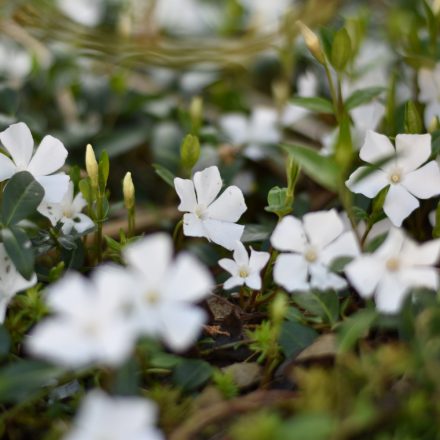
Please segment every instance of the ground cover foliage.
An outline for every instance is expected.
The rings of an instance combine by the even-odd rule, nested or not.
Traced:
[[[211,439],[252,440],[440,439],[440,314],[438,264],[440,256],[440,137],[440,81],[439,48],[440,4],[437,0],[354,2],[318,0],[224,0],[161,0],[27,1],[2,2],[0,28],[0,437],[7,439]]]

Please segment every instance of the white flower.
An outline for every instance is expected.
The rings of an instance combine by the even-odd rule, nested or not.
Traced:
[[[82,233],[94,227],[94,223],[87,215],[80,213],[87,204],[81,193],[78,193],[74,199],[73,194],[74,188],[72,182],[69,182],[68,189],[64,197],[60,203],[52,203],[44,201],[39,205],[38,210],[42,215],[48,218],[54,227],[59,221],[62,225],[61,229],[64,234],[70,234],[73,228],[77,233]]]
[[[127,359],[131,352],[137,335],[130,319],[131,302],[130,293],[134,288],[132,279],[124,268],[112,266],[102,266],[94,272],[91,280],[87,279],[76,273],[71,273],[49,288],[47,299],[48,306],[55,314],[39,323],[31,333],[27,341],[27,349],[33,355],[44,358],[67,368],[77,368],[86,366],[96,363],[112,366],[118,366]]]
[[[220,120],[220,128],[225,135],[229,142],[236,146],[245,147],[243,154],[251,159],[257,160],[266,156],[269,151],[266,147],[279,143],[281,139],[281,134],[277,124],[277,113],[274,109],[266,107],[256,107],[249,117],[239,113],[232,113],[224,115]]]
[[[35,285],[37,281],[35,274],[28,280],[21,276],[10,259],[5,250],[4,245],[0,242],[0,323],[4,322],[7,306],[16,293],[27,289]]]
[[[181,351],[189,347],[196,339],[206,318],[205,313],[192,303],[199,301],[208,296],[213,285],[212,277],[207,269],[194,257],[186,253],[180,253],[173,262],[172,258],[173,250],[172,241],[169,236],[163,233],[157,233],[128,246],[123,251],[124,258],[131,271],[135,286],[132,290],[134,304],[133,309],[133,320],[139,333],[145,335],[162,338],[169,347],[176,351]]]
[[[238,240],[234,249],[233,260],[225,258],[219,260],[219,265],[232,275],[224,284],[224,289],[229,289],[233,287],[245,285],[252,289],[257,290],[261,289],[262,283],[260,273],[267,263],[270,257],[269,252],[261,252],[255,251],[251,246],[251,253],[249,257],[244,245]]]
[[[61,168],[64,164],[67,157],[68,153],[61,141],[49,135],[45,136],[33,154],[34,144],[31,132],[25,123],[20,122],[10,126],[0,134],[0,140],[5,148],[11,156],[12,160],[3,154],[0,154],[0,182],[8,179],[18,172],[23,171],[27,171],[32,174],[37,181],[43,186],[45,193],[45,200],[51,202],[60,202],[67,190],[69,178],[65,173],[52,174]]]
[[[14,84],[23,80],[30,72],[32,68],[32,58],[31,54],[18,45],[14,40],[4,38],[0,38],[0,73],[3,75]]]
[[[174,185],[181,202],[178,207],[179,211],[185,212],[183,219],[183,231],[186,236],[199,237],[204,237],[230,250],[235,246],[235,242],[241,238],[245,226],[235,224],[247,208],[241,190],[235,186],[230,186],[216,199],[222,187],[222,180],[217,166],[212,166],[202,171],[195,173],[192,181],[188,179],[174,178]]]
[[[250,12],[259,30],[266,32],[275,31],[282,17],[296,2],[292,0],[241,0],[241,2]]]
[[[100,439],[111,440],[163,440],[164,438],[161,432],[154,426],[157,419],[157,410],[156,406],[152,401],[139,397],[110,397],[100,390],[95,389],[88,393],[82,402],[79,412],[76,417],[72,431],[63,438],[65,440],[96,440]]]
[[[70,0],[57,0],[57,3],[62,12],[71,19],[84,26],[93,27],[99,24],[103,18],[105,5],[104,0],[76,0],[73,2]]]
[[[411,288],[422,287],[438,290],[438,277],[437,270],[434,266],[438,259],[440,251],[440,240],[435,240],[419,245],[405,236],[402,230],[393,227],[384,243],[372,255],[361,255],[346,266],[345,271],[350,282],[362,297],[371,298],[374,294],[378,310],[385,313],[395,313],[399,311]]]
[[[426,104],[424,118],[425,126],[429,127],[435,117],[440,118],[440,63],[437,63],[433,69],[421,68],[418,73],[418,83],[420,91],[419,98],[420,101]]]
[[[346,184],[351,191],[362,194],[369,198],[373,198],[385,187],[390,186],[383,207],[385,213],[396,226],[400,226],[405,219],[420,205],[418,199],[427,199],[440,194],[440,171],[437,163],[433,161],[423,165],[428,159],[431,153],[431,138],[430,134],[418,135],[400,134],[396,136],[396,149],[386,136],[369,131],[364,144],[360,151],[360,158],[369,163],[374,163],[386,158],[394,157],[376,171],[371,172],[366,178],[358,180],[358,176],[368,167],[362,166],[351,175]]]
[[[341,289],[347,286],[345,279],[330,271],[329,266],[334,260],[340,257],[350,257],[358,255],[359,251],[355,237],[352,231],[344,232],[344,226],[335,209],[328,211],[323,211],[306,214],[302,222],[293,216],[286,216],[276,227],[271,238],[271,243],[275,249],[288,252],[279,255],[274,266],[274,281],[289,291],[317,289],[323,290],[330,289]]]

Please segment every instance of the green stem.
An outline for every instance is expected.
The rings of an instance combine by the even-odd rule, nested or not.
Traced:
[[[130,238],[134,236],[135,234],[135,207],[134,207],[128,210],[128,238]]]

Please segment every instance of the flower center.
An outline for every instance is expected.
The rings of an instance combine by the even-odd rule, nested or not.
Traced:
[[[241,267],[239,271],[239,276],[242,278],[247,278],[249,275],[249,269],[246,267]]]
[[[63,216],[67,218],[71,218],[73,215],[73,211],[71,209],[67,208],[63,211]]]
[[[157,304],[159,301],[160,295],[158,292],[154,291],[147,291],[144,296],[145,299],[148,304],[153,305]]]
[[[313,248],[309,248],[305,251],[304,256],[304,257],[309,263],[313,263],[317,261],[318,257],[318,255],[315,249]]]
[[[398,258],[394,257],[387,259],[386,266],[387,270],[391,272],[395,272],[399,269],[400,265]]]
[[[201,205],[197,205],[194,212],[197,217],[201,220],[204,220],[206,217],[206,210],[205,206]]]
[[[389,179],[391,183],[392,184],[396,184],[400,182],[401,182],[401,171],[399,170],[395,170],[390,174]]]

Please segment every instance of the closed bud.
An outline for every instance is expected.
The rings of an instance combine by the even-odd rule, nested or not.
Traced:
[[[283,321],[287,314],[288,308],[288,300],[285,294],[281,293],[278,293],[272,302],[270,309],[270,315],[271,319],[275,325],[279,324]]]
[[[86,168],[87,173],[91,181],[93,189],[97,189],[98,187],[98,164],[96,158],[95,153],[91,144],[88,144],[86,148],[85,162]]]
[[[127,210],[130,210],[134,208],[135,204],[135,190],[131,174],[130,172],[127,172],[123,180],[123,189],[124,203]]]
[[[200,145],[198,137],[191,134],[188,134],[184,139],[181,146],[181,162],[183,167],[188,170],[191,170],[197,162],[200,156]]]
[[[298,21],[298,25],[300,28],[301,33],[309,50],[311,53],[319,63],[324,64],[326,62],[324,53],[321,47],[320,41],[318,37],[310,28],[300,21]]]
[[[193,132],[197,134],[201,126],[203,110],[203,99],[200,97],[194,97],[191,102],[190,107],[190,113],[191,121]]]

